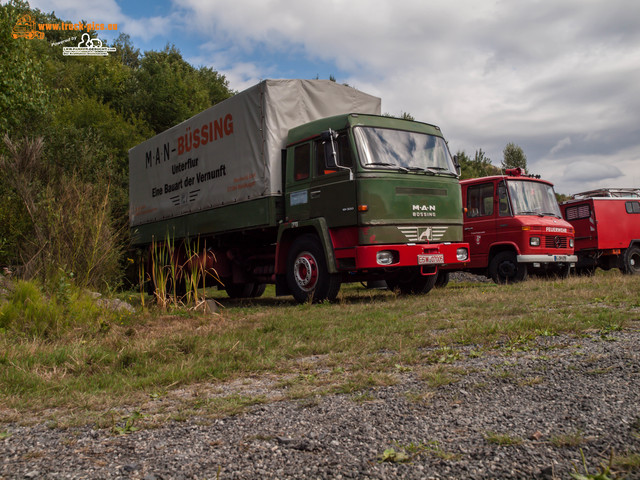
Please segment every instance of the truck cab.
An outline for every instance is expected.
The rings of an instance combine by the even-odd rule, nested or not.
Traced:
[[[301,298],[312,291],[321,298],[331,298],[336,285],[345,282],[369,282],[381,280],[405,293],[427,293],[434,285],[439,267],[447,264],[460,265],[468,261],[468,246],[462,242],[462,201],[456,167],[439,128],[428,124],[374,115],[348,114],[315,121],[293,129],[289,133],[284,164],[285,208],[284,221],[280,228],[276,264],[277,286]]]
[[[563,219],[557,203],[552,183],[536,177],[525,175],[520,168],[506,170],[505,175],[471,179],[461,181],[462,196],[465,209],[464,218],[464,241],[470,245],[470,262],[465,266],[465,270],[488,276],[499,284],[523,281],[529,273],[568,275],[577,258],[574,254],[574,228]]]

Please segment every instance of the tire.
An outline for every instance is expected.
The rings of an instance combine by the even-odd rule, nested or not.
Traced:
[[[596,266],[591,265],[589,266],[584,266],[576,267],[576,274],[579,276],[592,276],[594,275],[596,270]]]
[[[627,249],[623,256],[623,264],[621,270],[624,274],[636,275],[640,274],[640,248],[636,246],[632,246]]]
[[[255,287],[255,283],[246,283],[242,284],[236,283],[225,283],[225,290],[228,296],[233,299],[250,298]]]
[[[437,275],[437,277],[435,283],[435,288],[444,288],[448,285],[449,281],[449,271],[439,269]]]
[[[397,277],[391,280],[387,280],[388,289],[393,290],[399,290],[400,294],[409,295],[426,294],[435,286],[438,276],[437,274],[425,276],[421,274],[419,269],[413,269],[408,275],[402,278]]]
[[[559,268],[557,272],[555,272],[556,278],[561,279],[565,279],[569,277],[570,275],[571,270],[571,266],[570,264],[566,264]]]
[[[266,289],[266,284],[262,283],[256,283],[251,293],[251,298],[256,298],[261,297],[264,293]]]
[[[305,234],[295,239],[288,254],[286,276],[288,286],[296,301],[303,303],[311,299],[314,303],[325,300],[334,301],[339,291],[341,283],[341,278],[339,274],[333,274],[329,273],[323,247],[317,236],[309,234]]]
[[[525,280],[527,276],[527,265],[517,262],[516,254],[510,251],[504,251],[497,254],[491,261],[489,267],[489,275],[495,283],[500,284],[516,283]]]

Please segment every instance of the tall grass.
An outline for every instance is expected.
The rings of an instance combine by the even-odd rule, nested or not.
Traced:
[[[24,279],[38,278],[46,285],[56,282],[61,271],[68,275],[72,273],[78,286],[102,289],[116,285],[121,275],[122,238],[112,218],[109,197],[110,189],[109,180],[102,179],[89,183],[75,174],[63,175],[56,167],[43,161],[44,140],[26,138],[19,142],[14,142],[5,135],[4,142],[9,153],[9,157],[0,157],[0,165],[7,184],[11,186],[23,205],[30,223],[27,234],[18,243],[20,257],[22,261],[19,272]]]
[[[177,244],[173,236],[167,234],[163,242],[157,242],[154,238],[150,247],[148,266],[149,272],[145,274],[142,262],[140,267],[139,276],[141,285],[147,282],[158,306],[164,311],[170,307],[177,308],[187,306],[193,310],[204,309],[205,303],[205,289],[207,276],[220,281],[214,269],[207,269],[207,258],[214,253],[207,251],[206,244],[200,249],[200,239],[193,241],[187,238]],[[140,288],[141,300],[144,304],[144,289]]]

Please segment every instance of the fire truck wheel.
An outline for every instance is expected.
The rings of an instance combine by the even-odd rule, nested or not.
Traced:
[[[517,262],[516,254],[510,251],[504,251],[497,254],[491,261],[489,267],[489,274],[495,283],[500,284],[514,283],[522,281],[527,278],[527,265]]]
[[[447,286],[449,282],[449,271],[439,269],[438,272],[434,287],[438,288],[443,288]]]
[[[636,246],[633,246],[627,249],[623,257],[623,265],[622,272],[626,274],[632,274],[636,275],[640,274],[640,248]]]
[[[402,278],[396,278],[392,280],[387,280],[388,290],[399,290],[401,294],[407,295],[422,294],[428,293],[435,285],[438,274],[425,276],[420,273],[419,269],[414,269],[409,275]]]
[[[556,273],[556,277],[562,279],[568,278],[570,275],[571,270],[571,266],[568,264],[564,264],[566,265],[561,266]]]
[[[289,288],[296,300],[300,303],[306,302],[310,299],[314,302],[326,300],[333,301],[337,296],[341,283],[341,278],[339,274],[331,274],[328,270],[322,244],[316,235],[307,234],[299,237],[294,241],[288,255],[286,277]]]

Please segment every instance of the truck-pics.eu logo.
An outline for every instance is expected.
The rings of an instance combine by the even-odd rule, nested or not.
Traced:
[[[12,37],[15,39],[21,38],[32,39],[44,39],[44,33],[37,30],[36,23],[29,14],[25,14],[19,18],[12,30]]]

